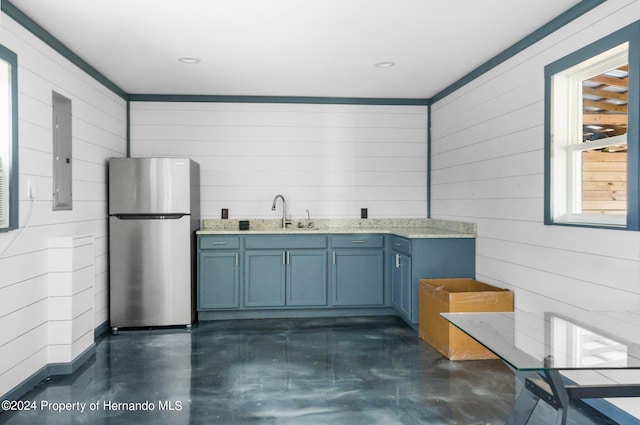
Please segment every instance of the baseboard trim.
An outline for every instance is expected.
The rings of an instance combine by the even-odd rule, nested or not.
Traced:
[[[109,326],[109,321],[107,320],[102,323],[97,327],[95,328],[94,333],[94,340],[101,336],[109,331],[110,327]]]
[[[293,309],[237,310],[219,311],[198,311],[198,321],[232,320],[237,319],[277,319],[300,318],[316,318],[325,317],[329,318],[338,317],[373,316],[380,316],[397,315],[397,312],[391,307],[367,307],[363,308],[351,308],[317,309],[309,308]]]
[[[613,420],[620,425],[640,425],[640,419],[634,416],[605,399],[584,399],[583,402],[607,417]]]
[[[77,370],[96,353],[96,344],[92,344],[84,351],[73,360],[71,362],[61,363],[52,363],[48,365],[49,376],[62,375],[68,375],[72,374]]]
[[[96,352],[96,345],[94,343],[69,363],[52,363],[44,366],[11,390],[0,397],[0,400],[19,400],[26,394],[32,390],[43,381],[51,376],[62,375],[68,375],[72,374],[94,356]],[[0,413],[5,411],[0,406]]]
[[[1,397],[0,396],[0,400],[7,400],[11,401],[18,400],[34,388],[39,384],[50,376],[48,368],[48,365],[46,365],[26,379],[24,381]],[[4,412],[4,409],[0,408],[0,412]]]

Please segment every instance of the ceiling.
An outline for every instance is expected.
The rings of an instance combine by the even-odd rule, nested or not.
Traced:
[[[582,102],[583,108],[583,140],[598,140],[626,134],[628,126],[628,65],[624,65],[583,81],[583,98]],[[626,144],[618,149],[607,148],[604,150],[611,151],[626,150]]]
[[[258,96],[307,96],[395,98],[429,98],[576,4],[579,0],[546,0],[524,1],[502,0],[181,0],[9,0],[18,8],[126,92],[132,94],[176,94]],[[185,64],[178,61],[182,56],[201,59],[198,64]],[[380,62],[393,62],[396,66],[381,68],[373,65]]]

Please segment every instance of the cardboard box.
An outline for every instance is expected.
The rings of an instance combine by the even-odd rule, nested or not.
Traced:
[[[513,292],[505,289],[498,288],[476,280],[467,278],[453,278],[451,279],[420,279],[419,284],[419,337],[450,360],[469,360],[492,359],[497,358],[493,353],[451,324],[439,314],[445,312],[513,312]]]

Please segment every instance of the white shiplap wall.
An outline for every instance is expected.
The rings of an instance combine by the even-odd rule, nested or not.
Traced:
[[[19,168],[20,230],[0,234],[0,253],[22,232],[20,238],[0,260],[0,381],[0,396],[11,390],[48,363],[48,242],[51,237],[83,234],[95,236],[95,257],[93,261],[95,273],[95,315],[92,328],[108,320],[107,265],[107,201],[106,162],[108,157],[125,155],[126,147],[126,102],[104,87],[50,48],[10,18],[2,15],[1,43],[18,54],[19,110]],[[52,211],[52,89],[72,100],[73,160],[73,211]],[[37,192],[37,202],[28,199],[28,181],[34,186]]]
[[[426,191],[427,179],[427,109],[422,106],[344,105],[241,103],[138,102],[131,102],[131,156],[187,156],[201,164],[201,180],[202,218],[219,218],[221,208],[229,208],[230,218],[279,218],[282,210],[271,212],[273,197],[280,192],[286,197],[288,210],[294,218],[305,218],[308,208],[312,217],[359,217],[361,208],[369,208],[369,218],[388,217],[425,217],[427,209]]]
[[[619,29],[640,19],[640,1],[610,0],[495,68],[433,105],[432,116],[432,217],[476,222],[478,226],[477,253],[477,279],[515,290],[515,308],[524,311],[581,309],[594,310],[640,310],[640,233],[634,232],[543,225],[544,167],[544,66]],[[636,399],[619,400],[619,404],[640,418],[640,402]]]

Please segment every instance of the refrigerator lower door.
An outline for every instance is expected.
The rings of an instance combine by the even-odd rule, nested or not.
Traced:
[[[110,327],[125,327],[187,325],[191,323],[192,290],[191,285],[191,243],[190,216],[168,219],[121,218],[110,216]]]

